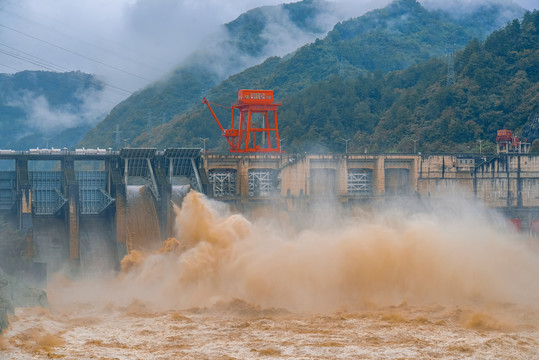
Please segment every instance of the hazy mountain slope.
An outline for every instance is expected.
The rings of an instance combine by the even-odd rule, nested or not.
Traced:
[[[94,101],[104,87],[94,76],[78,72],[62,73],[39,71],[25,71],[11,75],[0,74],[0,148],[6,149],[21,150],[38,147],[70,147],[75,145],[89,129],[95,125],[102,114],[99,109],[93,107]]]
[[[374,151],[393,152],[419,151],[426,152],[446,151],[457,152],[479,151],[488,152],[495,151],[496,130],[507,128],[519,133],[521,129],[526,130],[522,135],[532,141],[539,137],[529,129],[537,122],[536,115],[539,111],[539,11],[524,14],[522,22],[515,20],[502,29],[494,32],[483,42],[472,40],[466,48],[455,55],[455,84],[447,83],[447,62],[443,59],[435,59],[383,76],[368,75],[357,79],[346,79],[335,77],[328,81],[320,83],[286,99],[281,112],[281,133],[284,138],[293,140],[285,144],[287,151],[344,151],[344,139],[351,139],[347,148],[354,152]]]
[[[444,55],[449,47],[463,47],[480,31],[486,36],[504,18],[502,14],[510,14],[523,10],[517,6],[513,7],[513,12],[508,12],[506,7],[490,5],[486,8],[475,8],[482,20],[478,26],[471,15],[459,18],[441,11],[429,11],[413,0],[397,0],[384,8],[370,12],[360,17],[337,24],[327,37],[304,46],[286,58],[271,58],[260,65],[249,69],[231,77],[209,91],[208,98],[212,101],[226,105],[234,102],[239,88],[266,88],[275,90],[277,99],[286,103],[287,97],[326,79],[336,76],[343,78],[355,78],[372,71],[382,74],[387,71],[400,69],[436,56]],[[135,140],[134,146],[189,146],[200,145],[200,137],[210,138],[206,146],[226,148],[223,140],[208,111],[201,106],[193,112],[177,117],[170,123],[155,129],[149,134],[145,133]],[[309,126],[311,119],[305,116],[293,119],[299,129]],[[228,123],[230,118],[229,111],[216,107],[216,112],[223,122]],[[332,114],[325,109],[320,109],[319,113],[313,115],[326,118]],[[354,108],[356,104],[340,102],[342,107]],[[484,14],[490,14],[491,22],[484,21]],[[286,134],[286,119],[280,128]],[[295,138],[287,137],[286,142],[294,142]]]
[[[201,46],[200,50],[191,56],[180,66],[165,78],[158,81],[139,91],[115,107],[106,118],[81,141],[80,146],[92,147],[99,146],[120,146],[115,130],[118,125],[121,132],[120,137],[132,143],[135,138],[152,127],[166,123],[179,114],[186,111],[192,106],[199,103],[206,92],[230,75],[262,61],[269,56],[285,54],[327,32],[330,28],[326,22],[322,21],[324,17],[334,18],[333,4],[320,0],[305,0],[300,2],[275,6],[269,6],[253,9],[243,14],[233,21],[223,26],[221,34],[217,34]]]

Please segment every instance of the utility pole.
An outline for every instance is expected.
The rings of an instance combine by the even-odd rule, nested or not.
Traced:
[[[410,140],[414,142],[414,149],[413,153],[416,154],[416,144],[419,139],[412,139]]]
[[[201,141],[203,141],[203,153],[206,153],[206,141],[210,138],[200,138]]]
[[[282,145],[281,144],[284,139],[285,141],[285,138],[280,138],[279,141],[279,147],[282,152]]]
[[[129,138],[122,138],[121,140],[125,141],[124,142],[124,148],[128,147],[127,146],[127,140],[128,142]]]
[[[345,153],[347,153],[347,145],[350,140],[351,142],[351,139],[347,139],[341,138],[341,140],[345,142]]]
[[[476,140],[479,142],[480,150],[480,156],[482,153],[482,146],[481,146],[483,141],[485,140]]]

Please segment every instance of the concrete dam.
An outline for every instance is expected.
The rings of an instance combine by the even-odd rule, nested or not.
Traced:
[[[177,148],[164,150],[123,148],[119,151],[96,149],[79,149],[72,151],[53,149],[35,149],[27,151],[0,150],[0,213],[23,235],[28,246],[27,252],[40,271],[49,274],[66,269],[73,272],[98,272],[104,269],[118,269],[120,260],[128,251],[144,246],[143,237],[159,242],[173,235],[175,217],[172,203],[181,203],[182,197],[189,189],[194,189],[244,212],[263,207],[289,212],[300,211],[312,203],[333,202],[346,211],[396,199],[441,197],[451,193],[465,199],[475,199],[502,213],[522,231],[534,233],[539,232],[539,155],[523,154],[293,154],[204,154],[201,149]]]

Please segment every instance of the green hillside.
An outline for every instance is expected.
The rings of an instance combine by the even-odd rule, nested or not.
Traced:
[[[201,44],[201,49],[192,55],[169,75],[137,92],[116,106],[105,119],[82,140],[79,146],[92,147],[111,147],[116,148],[123,144],[118,143],[115,133],[117,125],[121,132],[121,138],[129,139],[129,143],[133,143],[135,138],[149,129],[168,122],[177,115],[187,111],[194,105],[198,105],[207,92],[227,77],[263,60],[264,54],[275,53],[273,42],[297,42],[293,37],[313,39],[317,36],[322,36],[328,30],[316,25],[316,16],[332,13],[332,4],[321,0],[305,0],[300,2],[275,6],[267,6],[253,9],[243,14],[233,21],[224,25],[218,40],[208,39],[207,44]],[[284,34],[287,29],[295,32]],[[282,33],[273,33],[279,29]]]
[[[359,79],[382,79],[386,72],[398,69],[404,69],[414,64],[445,54],[449,47],[464,47],[480,30],[480,25],[485,36],[495,27],[502,14],[508,14],[507,9],[496,5],[475,9],[482,16],[479,26],[473,22],[473,16],[457,18],[441,11],[429,11],[413,0],[397,0],[386,7],[336,25],[326,38],[304,46],[285,58],[271,57],[263,63],[231,77],[209,91],[208,97],[211,101],[226,105],[234,102],[238,88],[265,88],[275,90],[277,99],[283,101],[281,120],[281,132],[286,139],[284,145],[295,144],[312,135],[312,117],[320,118],[324,122],[332,123],[331,117],[347,111],[366,111],[355,103],[334,99],[340,104],[337,110],[333,104],[322,108],[319,100],[311,98],[312,104],[302,103],[305,107],[289,118],[287,114],[291,99],[296,99],[301,91],[313,87],[318,88],[327,86],[327,80],[345,83]],[[200,138],[210,138],[206,146],[215,149],[226,149],[226,145],[208,111],[200,105],[193,112],[180,115],[169,123],[156,128],[150,133],[142,133],[132,144],[136,146],[155,146],[159,148],[170,146],[200,146]],[[228,120],[230,116],[227,110],[216,108],[217,115],[224,120]],[[373,114],[370,110],[365,116],[373,123]],[[388,104],[371,104],[374,109]],[[322,139],[315,137],[310,141],[319,143]],[[293,146],[292,149],[300,150],[306,146]],[[350,130],[345,127],[340,131],[350,134]],[[375,124],[361,126],[373,129]],[[490,23],[483,20],[490,15]],[[293,130],[287,127],[293,122]],[[469,21],[466,26],[465,19]]]
[[[463,17],[456,17],[440,11],[428,11],[414,0],[397,0],[383,9],[376,10],[359,17],[337,24],[327,37],[304,46],[284,58],[273,57],[258,65],[230,77],[211,89],[213,81],[216,85],[219,77],[206,71],[207,66],[200,65],[180,73],[190,81],[179,79],[173,76],[137,93],[116,107],[111,114],[85,137],[79,146],[94,147],[115,147],[114,127],[119,124],[126,132],[121,134],[134,146],[200,146],[199,137],[209,137],[212,147],[223,146],[218,129],[207,113],[198,113],[202,97],[206,96],[213,101],[227,105],[234,101],[239,88],[266,88],[275,90],[278,99],[283,99],[316,83],[337,75],[344,78],[353,78],[374,71],[384,72],[405,68],[413,64],[444,54],[449,47],[462,47],[479,33],[483,38],[508,20],[507,16],[524,13],[518,6],[508,8],[497,4],[477,8],[475,18],[482,19],[475,24],[473,14]],[[236,33],[238,38],[256,28],[258,12],[253,10],[247,18],[240,16],[237,21],[247,31]],[[313,2],[302,2],[293,4],[304,19],[310,12],[299,7]],[[261,38],[255,32],[252,38],[244,38],[242,42],[252,50],[250,44]],[[162,114],[175,115],[171,122],[165,119]],[[152,117],[164,121],[151,121]],[[226,112],[221,112],[223,117],[228,116]],[[296,19],[303,18],[296,13]],[[199,65],[205,61],[201,58]],[[184,89],[189,84],[189,90]]]
[[[344,79],[336,76],[287,98],[280,114],[281,136],[290,140],[286,145],[288,151],[344,151],[344,138],[353,140],[347,145],[350,151],[412,152],[415,146],[417,151],[432,152],[446,151],[479,152],[479,141],[484,152],[494,151],[496,131],[505,128],[513,130],[519,134],[522,128],[530,128],[539,111],[539,11],[524,14],[522,22],[515,20],[502,29],[494,32],[483,43],[473,39],[462,51],[457,52],[454,62],[454,84],[448,83],[448,64],[445,58],[435,59],[383,76],[379,73],[366,75],[355,79]],[[532,131],[523,136],[533,142]]]

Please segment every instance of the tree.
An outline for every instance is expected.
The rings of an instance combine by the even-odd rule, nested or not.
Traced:
[[[532,143],[532,144],[529,151],[530,153],[537,154],[539,153],[539,139],[535,139]]]

